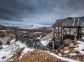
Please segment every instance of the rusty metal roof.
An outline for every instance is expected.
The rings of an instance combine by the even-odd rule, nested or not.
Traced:
[[[75,17],[73,18],[69,17],[65,19],[61,19],[57,20],[56,21],[53,26],[54,27],[74,27],[72,28],[77,27],[84,27],[84,17]]]

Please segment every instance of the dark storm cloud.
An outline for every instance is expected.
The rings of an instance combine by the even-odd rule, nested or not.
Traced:
[[[84,16],[83,13],[84,15],[84,0],[0,0],[0,19],[6,20],[9,21],[14,21],[18,22],[16,21],[27,23],[25,22],[32,23],[32,22],[35,23],[48,24],[49,22],[49,24],[56,20],[56,19],[61,18],[72,16]]]

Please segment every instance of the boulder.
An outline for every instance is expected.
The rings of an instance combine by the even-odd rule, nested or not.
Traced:
[[[63,53],[63,50],[60,50],[61,53]]]
[[[68,54],[69,52],[69,50],[64,51],[65,54]]]
[[[76,53],[69,53],[70,56],[76,56],[78,54]]]
[[[69,47],[64,47],[64,51],[69,50]]]
[[[79,51],[77,50],[73,51],[76,53],[79,53]]]
[[[80,47],[78,45],[74,45],[75,49],[76,48]]]
[[[74,47],[74,44],[73,43],[69,43],[69,47],[72,48]]]

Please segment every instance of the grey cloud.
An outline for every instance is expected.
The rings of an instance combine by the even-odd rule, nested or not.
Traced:
[[[84,0],[0,0],[0,19],[12,21],[31,22],[35,23],[48,24],[49,21],[49,24],[54,22],[56,19],[61,18],[72,16],[77,16],[75,15],[82,14],[83,17],[84,10],[83,12],[84,8]],[[82,15],[78,15],[80,16]]]

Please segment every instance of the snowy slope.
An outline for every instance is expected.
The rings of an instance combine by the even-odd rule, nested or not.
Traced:
[[[12,54],[15,54],[15,52],[18,48],[22,48],[25,47],[25,50],[24,48],[23,53],[25,53],[29,51],[30,51],[34,50],[30,48],[27,48],[25,44],[23,44],[20,42],[19,41],[15,42],[14,43],[15,39],[14,39],[12,40],[11,41],[11,45],[3,45],[4,48],[0,50],[0,62],[5,62],[10,58],[14,55]]]
[[[12,41],[11,39],[11,45],[3,45],[4,48],[0,50],[0,62],[5,62],[10,58],[14,55],[12,54],[15,54],[15,52],[18,48],[22,48],[25,47],[24,50],[23,50],[21,55],[20,58],[26,53],[29,51],[33,51],[34,49],[33,48],[29,48],[24,44],[19,41],[16,41],[16,43],[14,38]],[[54,56],[55,57],[65,61],[72,62],[81,62],[79,61],[68,58],[61,57],[55,54],[48,51],[49,54]],[[84,42],[80,41],[76,41],[80,44],[78,44],[79,47],[75,49],[81,52],[80,53],[84,54],[84,51],[81,50],[84,48]],[[45,41],[42,40],[40,41],[42,45],[43,44],[45,47],[47,45],[49,41],[45,40]]]

